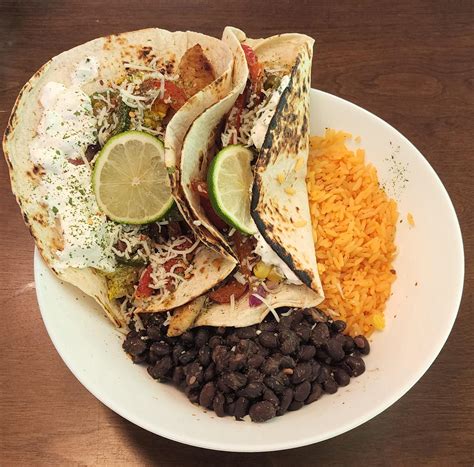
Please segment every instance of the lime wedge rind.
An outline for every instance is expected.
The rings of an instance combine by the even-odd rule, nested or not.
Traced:
[[[252,152],[244,146],[240,145],[230,145],[223,149],[214,157],[209,168],[207,180],[211,204],[219,216],[227,223],[241,232],[250,235],[255,234],[257,229],[250,214],[250,191],[253,180],[251,164],[253,156]]]

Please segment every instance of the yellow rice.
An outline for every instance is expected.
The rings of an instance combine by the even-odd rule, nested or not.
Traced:
[[[398,214],[396,202],[388,197],[379,185],[376,167],[365,163],[365,153],[364,149],[350,150],[345,145],[351,134],[328,129],[323,137],[312,137],[307,178],[314,237],[317,245],[316,251],[322,283],[326,298],[320,306],[324,311],[347,322],[347,332],[353,336],[360,334],[369,335],[376,329],[381,330],[385,325],[384,312],[385,304],[390,295],[392,284],[397,276],[391,265],[397,251],[394,242]]]

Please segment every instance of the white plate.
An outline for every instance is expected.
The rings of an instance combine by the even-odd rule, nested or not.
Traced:
[[[171,386],[157,383],[147,373],[144,367],[132,364],[121,348],[121,338],[102,315],[93,301],[85,297],[73,287],[60,283],[47,268],[36,251],[35,258],[35,276],[38,301],[47,330],[56,348],[68,367],[85,387],[107,406],[128,420],[156,434],[190,445],[225,451],[272,451],[299,447],[327,439],[347,431],[369,420],[387,408],[407,392],[421,377],[438,355],[450,332],[456,317],[462,293],[464,266],[463,246],[458,221],[450,199],[437,175],[418,150],[396,130],[382,120],[358,106],[326,93],[313,90],[311,96],[312,134],[322,134],[325,127],[345,130],[360,136],[368,158],[377,167],[381,181],[386,185],[389,193],[396,196],[402,223],[398,224],[397,241],[399,252],[395,265],[398,275],[386,312],[387,320],[386,330],[372,338],[372,352],[366,360],[367,370],[361,377],[353,379],[348,387],[340,389],[335,395],[322,397],[318,402],[264,424],[237,422],[229,417],[221,419],[190,404],[183,394]],[[410,229],[405,219],[408,212],[413,213],[417,227]]]

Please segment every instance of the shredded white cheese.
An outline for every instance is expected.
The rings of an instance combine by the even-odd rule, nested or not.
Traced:
[[[261,301],[273,315],[274,316],[276,321],[279,322],[280,320],[280,318],[275,308],[270,305],[262,296],[256,293],[252,293],[251,295]]]

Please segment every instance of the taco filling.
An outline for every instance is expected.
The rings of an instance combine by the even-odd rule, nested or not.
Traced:
[[[191,187],[199,201],[201,208],[214,227],[223,235],[239,261],[239,265],[234,275],[207,295],[209,301],[221,304],[229,304],[234,300],[240,299],[245,293],[249,292],[248,304],[253,307],[260,305],[268,293],[277,291],[283,283],[299,285],[303,283],[269,245],[258,231],[253,235],[247,235],[238,231],[215,211],[210,199],[208,182],[197,178],[191,181]],[[283,91],[290,81],[288,70],[266,67],[260,63],[254,50],[248,45],[242,44],[248,70],[248,78],[243,91],[237,98],[234,105],[221,124],[224,129],[215,147],[215,153],[231,145],[240,144],[251,149],[254,155],[252,168],[256,161],[256,155],[262,147],[267,130]]]

